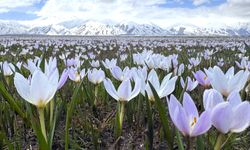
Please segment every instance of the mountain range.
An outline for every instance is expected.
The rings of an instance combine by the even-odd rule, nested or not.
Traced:
[[[33,25],[23,24],[18,22],[8,21],[0,21],[0,35],[21,34],[49,35],[100,35],[143,35],[162,36],[177,35],[200,36],[250,36],[250,23],[240,23],[234,26],[228,26],[226,25],[218,27],[200,27],[188,24],[179,25],[173,25],[166,28],[162,28],[152,23],[148,24],[141,24],[132,22],[110,23],[103,23],[95,21],[89,21],[74,20],[70,21],[61,22],[57,24],[39,25]]]

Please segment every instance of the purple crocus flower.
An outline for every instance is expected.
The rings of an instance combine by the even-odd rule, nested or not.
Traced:
[[[188,79],[187,84],[186,91],[190,91],[194,90],[197,86],[198,85],[198,81],[193,80],[189,77],[187,77],[187,81]],[[181,76],[181,81],[180,79],[182,88],[186,87],[185,86],[185,82],[183,78]]]
[[[200,70],[194,73],[193,74],[195,78],[199,83],[201,85],[205,87],[211,86],[210,85],[210,81],[207,76],[203,71]]]
[[[195,67],[199,65],[201,61],[200,58],[190,58],[189,61],[191,65]]]
[[[210,91],[205,91],[204,95],[204,102],[205,102],[204,106],[206,110],[210,110],[211,112],[211,117],[212,125],[220,132],[225,134],[229,132],[234,132],[236,133],[244,131],[248,126],[249,128],[250,109],[250,105],[248,101],[242,101],[238,92],[234,91],[228,96],[227,101],[224,101],[223,97],[220,93],[215,91],[216,90],[208,90]]]
[[[170,96],[170,100],[168,101],[169,113],[172,120],[174,124],[181,132],[184,136],[195,137],[205,133],[209,130],[211,126],[211,122],[210,111],[205,111],[199,115],[198,111],[191,97],[186,93],[184,93],[183,102],[183,107],[173,94]]]
[[[64,71],[63,71],[58,83],[58,88],[57,89],[63,88],[62,87],[66,82],[68,78],[68,69],[64,69]]]

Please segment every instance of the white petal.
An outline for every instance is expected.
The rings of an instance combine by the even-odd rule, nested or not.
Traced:
[[[249,106],[249,102],[245,101],[246,102],[243,102],[237,106],[233,112],[234,114],[233,121],[231,125],[231,130],[232,132],[236,132],[236,133],[244,131],[249,125],[249,117],[250,111]]]
[[[24,76],[18,73],[15,73],[14,82],[14,84],[20,96],[27,101],[31,103],[32,103],[30,96],[30,87],[29,83],[27,79],[23,77]]]
[[[49,85],[48,77],[42,72],[39,70],[35,70],[37,71],[34,71],[31,81],[31,96],[32,100],[36,105],[41,102],[43,102],[45,104],[47,101],[48,96],[50,93],[51,87]]]
[[[109,95],[113,97],[114,99],[119,100],[119,98],[115,88],[113,84],[110,79],[105,79],[103,83],[104,83],[104,86]]]
[[[117,92],[119,96],[120,100],[129,100],[129,99],[131,95],[132,89],[131,84],[129,79],[125,80],[120,84],[120,85]]]

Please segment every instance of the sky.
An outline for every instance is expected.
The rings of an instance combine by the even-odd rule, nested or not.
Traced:
[[[0,20],[9,21],[15,21],[26,24],[42,25],[55,24],[66,21],[77,20],[95,21],[109,23],[131,22],[142,23],[152,23],[164,28],[165,27],[176,25],[183,25],[187,24],[204,27],[211,26],[234,25],[240,23],[246,23],[250,22],[250,0],[0,0]]]

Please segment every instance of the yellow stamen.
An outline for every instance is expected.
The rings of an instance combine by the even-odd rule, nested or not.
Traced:
[[[192,121],[191,126],[194,126],[196,124],[197,120],[196,116],[195,118],[194,116],[193,123]]]
[[[206,76],[202,79],[206,80],[207,78],[207,76]]]

